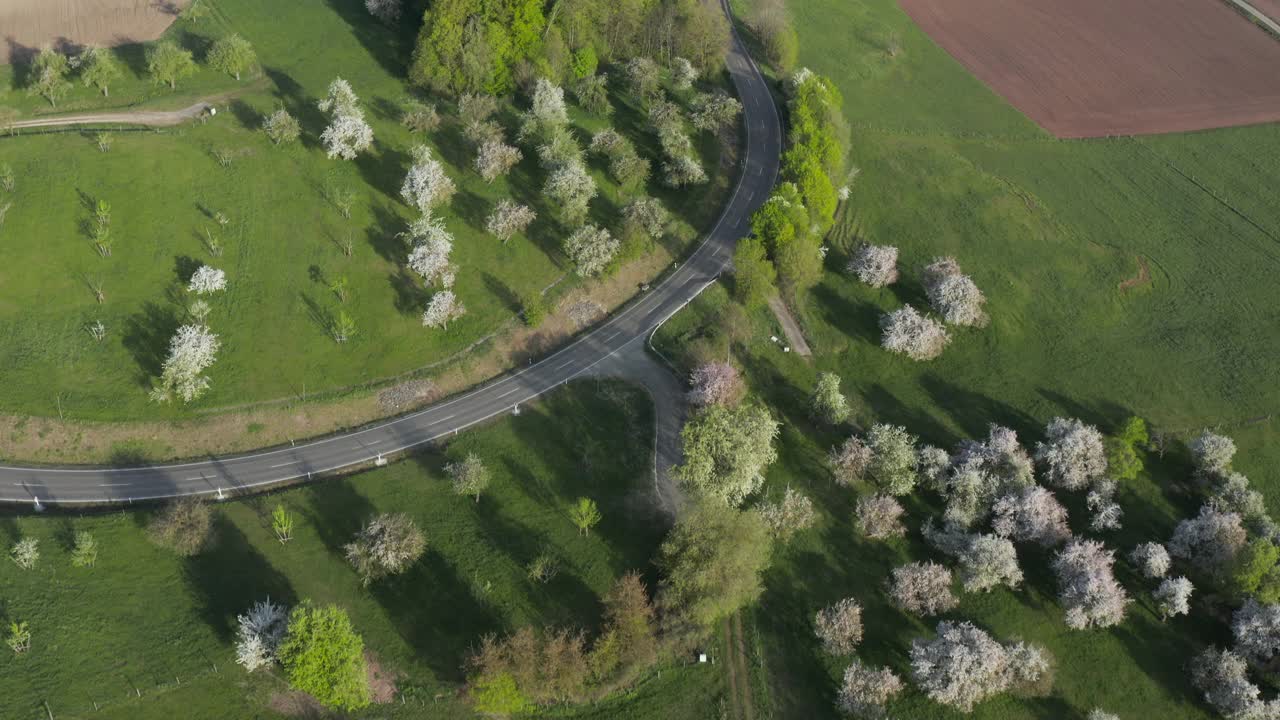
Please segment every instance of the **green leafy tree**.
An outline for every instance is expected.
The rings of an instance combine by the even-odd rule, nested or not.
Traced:
[[[585,497],[579,497],[570,510],[570,516],[574,524],[579,530],[582,535],[589,535],[590,530],[603,518],[595,501]]]
[[[277,506],[273,509],[272,516],[272,529],[278,540],[283,544],[289,542],[293,537],[293,532],[295,520],[293,514],[290,512],[282,504]]]
[[[515,678],[508,672],[502,672],[490,675],[481,675],[472,682],[469,692],[475,710],[482,714],[504,717],[531,711],[534,707],[517,686]]]
[[[811,407],[814,414],[825,422],[833,425],[841,423],[848,419],[850,412],[847,400],[840,390],[840,377],[833,373],[825,372],[820,374],[811,399]]]
[[[71,553],[72,564],[76,567],[94,567],[98,556],[98,547],[94,536],[86,531],[78,531],[74,537],[74,543]]]
[[[756,512],[736,510],[719,503],[704,503],[681,518],[660,547],[657,563],[663,575],[660,587],[660,603],[666,610],[706,628],[755,600],[762,591],[761,574],[768,566],[771,543],[768,527]]]
[[[180,48],[174,42],[167,40],[161,40],[148,48],[145,55],[147,68],[152,77],[153,81],[159,84],[167,84],[172,89],[176,89],[176,82],[180,79],[191,76],[197,69],[191,52]]]
[[[445,472],[449,475],[454,492],[464,496],[473,496],[478,504],[481,495],[490,483],[491,475],[488,469],[476,453],[469,453],[460,461],[451,463],[445,466]]]
[[[123,76],[123,68],[111,50],[101,47],[91,47],[84,54],[81,63],[80,77],[84,85],[97,87],[104,96],[109,96],[109,86]]]
[[[1230,579],[1230,590],[1239,597],[1252,597],[1263,603],[1270,604],[1280,602],[1280,567],[1276,567],[1280,559],[1280,549],[1268,538],[1256,538],[1238,553],[1232,567]]]
[[[43,48],[34,60],[30,73],[32,79],[27,94],[43,96],[51,105],[56,107],[57,100],[66,95],[72,86],[66,78],[69,70],[69,62],[66,56],[50,48]]]
[[[575,78],[582,79],[595,74],[598,67],[598,58],[593,47],[588,45],[573,52],[570,66]]]
[[[715,404],[706,407],[693,416],[682,431],[685,461],[673,471],[677,479],[703,496],[735,508],[762,486],[764,470],[776,459],[774,440],[778,432],[778,423],[764,407],[745,402],[736,408]]]
[[[776,294],[777,273],[766,254],[764,244],[756,236],[739,240],[733,256],[733,288],[736,299],[748,308],[757,308],[766,304],[769,298]]]
[[[1145,467],[1139,450],[1145,447],[1149,441],[1149,437],[1145,421],[1141,418],[1135,416],[1128,419],[1117,435],[1106,438],[1104,442],[1106,450],[1107,463],[1111,477],[1119,481],[1136,479]]]
[[[219,39],[213,45],[208,54],[207,61],[210,67],[233,76],[239,81],[243,72],[251,68],[257,62],[257,57],[251,43],[238,34],[233,34]]]
[[[316,607],[307,601],[291,611],[286,635],[276,652],[291,687],[310,694],[326,706],[348,711],[366,707],[371,701],[362,638],[354,631],[347,613],[337,606]]]

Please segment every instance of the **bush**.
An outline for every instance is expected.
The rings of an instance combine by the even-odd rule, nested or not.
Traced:
[[[213,538],[212,511],[209,505],[197,499],[182,499],[167,506],[154,517],[149,526],[148,533],[153,542],[172,550],[180,556],[189,557],[198,554],[211,544]]]

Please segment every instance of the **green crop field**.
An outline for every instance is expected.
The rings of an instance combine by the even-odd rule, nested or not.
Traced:
[[[288,687],[273,674],[248,674],[232,661],[235,616],[263,597],[291,604],[305,598],[343,606],[384,669],[396,674],[406,705],[374,706],[358,717],[470,717],[458,697],[465,655],[481,635],[531,624],[573,625],[594,634],[601,613],[599,598],[623,572],[634,569],[651,576],[649,560],[670,523],[652,505],[652,409],[647,397],[628,385],[583,381],[552,394],[520,415],[464,435],[442,452],[430,451],[379,470],[218,506],[214,548],[185,561],[145,537],[148,509],[92,516],[0,517],[0,539],[6,548],[21,534],[40,539],[42,557],[37,568],[25,572],[6,560],[0,567],[0,615],[31,623],[33,650],[1,661],[0,716],[21,720],[43,716],[45,700],[57,718],[278,718],[267,706]],[[626,695],[581,711],[581,717],[696,718],[720,696],[721,678],[713,668],[667,667]],[[408,573],[363,588],[341,550],[364,521],[378,512],[408,512],[426,535],[428,552]],[[453,494],[440,466],[470,451],[480,455],[494,475],[490,489],[479,502]],[[92,531],[102,549],[93,569],[71,568],[65,547],[72,532]],[[569,505],[579,496],[595,497],[605,518],[590,536],[582,537],[567,516]],[[528,580],[524,565],[544,551],[559,559],[561,571],[545,586]],[[283,546],[273,538],[269,515],[281,503],[298,517],[294,540]],[[662,710],[653,697],[674,703]]]
[[[1235,465],[1280,510],[1280,443],[1273,414],[1280,406],[1280,326],[1273,278],[1280,264],[1280,127],[1272,125],[1143,138],[1059,142],[1040,130],[977,81],[909,21],[892,0],[847,3],[819,0],[790,4],[800,43],[800,64],[831,78],[841,90],[851,127],[849,162],[860,170],[831,234],[824,278],[795,308],[816,356],[808,363],[768,341],[783,334],[768,312],[755,314],[732,346],[753,390],[783,422],[779,461],[769,473],[766,494],[776,499],[788,485],[813,497],[821,520],[776,556],[755,619],[764,650],[770,709],[776,717],[834,717],[835,693],[846,662],[821,654],[810,626],[815,610],[850,595],[864,604],[866,635],[857,655],[905,675],[911,638],[931,635],[933,627],[892,609],[882,588],[892,566],[936,555],[920,539],[920,523],[942,510],[934,496],[909,498],[907,539],[883,543],[861,539],[851,521],[857,494],[834,486],[823,463],[827,450],[845,435],[813,426],[806,403],[818,371],[838,372],[860,428],[879,421],[904,425],[927,442],[951,449],[959,439],[984,436],[989,422],[1016,428],[1025,446],[1042,438],[1044,423],[1055,415],[1079,417],[1110,432],[1132,413],[1182,441],[1207,426],[1232,436],[1240,448]],[[968,595],[949,617],[969,618],[1001,639],[1019,637],[1045,645],[1055,657],[1052,692],[1038,697],[1006,696],[983,702],[970,718],[1079,718],[1097,706],[1123,717],[1212,717],[1188,681],[1184,663],[1205,644],[1230,642],[1225,624],[1194,598],[1192,616],[1160,624],[1144,582],[1121,561],[1117,573],[1135,601],[1125,622],[1111,630],[1069,631],[1064,624],[1047,552],[1018,547],[1027,580],[1021,590]],[[927,308],[918,269],[938,255],[953,255],[986,295],[991,324],[983,329],[950,328],[954,340],[939,359],[919,364],[880,349],[879,315],[904,304]],[[1102,538],[1123,553],[1139,541],[1167,540],[1177,520],[1195,512],[1200,500],[1184,448],[1176,442],[1164,458],[1149,454],[1146,473],[1119,493],[1125,528]],[[725,353],[727,296],[718,288],[696,301],[659,332],[657,346],[681,366]],[[884,290],[870,289],[843,271],[852,248],[860,241],[899,246],[902,281]],[[889,709],[895,718],[961,717],[910,690]],[[1083,496],[1063,493],[1077,533],[1087,526]]]
[[[141,78],[141,48],[124,47],[128,75],[106,100],[78,85],[58,109],[183,107],[202,96],[237,93],[211,121],[163,131],[117,132],[109,152],[100,152],[91,131],[0,136],[0,164],[14,168],[15,191],[0,190],[0,205],[11,204],[0,232],[0,412],[101,420],[189,417],[194,411],[345,388],[405,373],[451,357],[509,324],[525,299],[551,286],[550,301],[580,283],[559,248],[565,234],[540,192],[545,176],[531,147],[511,174],[487,185],[470,166],[475,153],[463,136],[452,104],[435,97],[444,120],[439,130],[416,138],[399,123],[400,106],[412,93],[404,79],[416,27],[410,21],[393,31],[370,17],[359,0],[263,3],[250,0],[203,0],[213,13],[201,21],[180,20],[168,33],[202,57],[212,39],[237,31],[254,44],[261,66],[239,83],[204,68],[170,95]],[[415,214],[398,195],[415,144],[426,141],[444,161],[459,191],[442,216],[455,238],[453,260],[459,267],[456,291],[469,312],[445,331],[422,328],[420,316],[430,292],[404,267],[409,247],[398,236]],[[195,406],[155,407],[146,396],[186,304],[181,283],[202,262],[226,270],[228,289],[213,298],[209,324],[224,346],[210,373],[211,389]],[[730,177],[719,170],[719,142],[706,132],[696,141],[711,182],[676,193],[654,179],[647,191],[664,201],[678,220],[665,248],[677,256],[717,212]],[[347,79],[363,103],[375,136],[374,147],[354,161],[328,160],[316,139],[328,120],[314,105],[337,75]],[[504,244],[484,232],[485,218],[496,201],[509,197],[530,205],[540,214],[527,234]],[[634,98],[615,88],[611,123],[649,158],[658,158],[658,144]],[[616,230],[625,197],[594,158],[590,165],[601,193],[593,202],[591,221]],[[282,105],[301,121],[302,144],[276,148],[259,129],[262,117]],[[88,234],[94,203],[109,202],[115,247],[110,257],[100,257]],[[352,342],[335,344],[327,329],[340,309],[349,313],[358,327]],[[31,114],[51,110],[16,86],[0,102]],[[580,143],[608,123],[570,107]],[[325,197],[332,190],[351,192],[355,200],[348,220]],[[23,68],[0,68],[0,87],[23,84]],[[352,297],[341,306],[328,284],[347,277]],[[515,138],[516,106],[500,112],[509,138]],[[97,342],[86,330],[96,320],[105,324],[108,336]],[[206,230],[226,246],[219,257],[206,247]],[[92,287],[100,286],[106,298],[99,304]],[[225,228],[214,221],[217,212],[227,216]]]

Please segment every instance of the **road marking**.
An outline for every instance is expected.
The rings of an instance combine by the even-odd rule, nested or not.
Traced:
[[[456,416],[452,414],[448,416],[439,420],[434,421],[428,424],[428,427],[451,419]]]
[[[276,468],[288,466],[298,464],[304,461],[300,459],[289,462],[282,463],[270,466],[270,468]]]
[[[605,342],[607,343],[613,340],[614,336],[615,337],[623,331],[620,331],[620,330],[615,332],[607,338]]]
[[[378,444],[382,442],[382,440],[374,440],[364,444],[363,446],[370,446]]]
[[[99,484],[98,487],[122,487],[131,485],[133,483],[124,482],[126,483],[107,483]]]
[[[554,369],[558,370],[568,365],[572,364],[577,361],[572,359],[563,363]]]
[[[515,388],[510,390],[503,394],[498,396],[498,400],[505,397],[518,391],[521,388]]]

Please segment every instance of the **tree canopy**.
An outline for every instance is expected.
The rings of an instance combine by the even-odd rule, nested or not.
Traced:
[[[297,689],[310,694],[324,705],[345,710],[354,710],[367,706],[371,701],[362,639],[353,629],[347,613],[337,606],[318,607],[305,602],[290,613],[287,634],[278,651],[279,659],[290,684]]]

